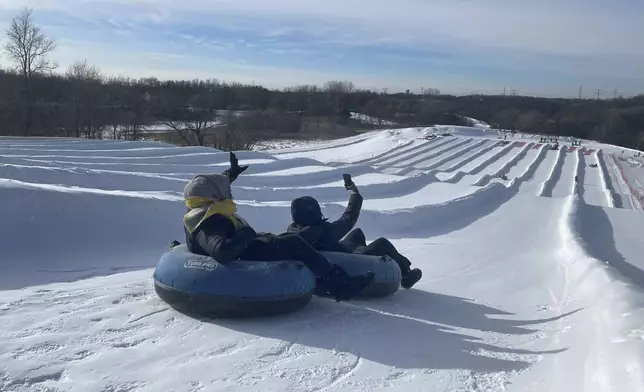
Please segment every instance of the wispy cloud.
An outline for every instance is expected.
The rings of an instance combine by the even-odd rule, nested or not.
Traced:
[[[36,20],[50,33],[67,41],[58,55],[62,64],[84,57],[105,69],[173,77],[198,77],[204,73],[230,75],[243,81],[254,80],[274,86],[321,82],[331,78],[350,78],[366,87],[417,88],[422,84],[456,92],[479,90],[501,90],[506,86],[529,92],[548,94],[573,93],[580,84],[607,89],[615,87],[626,93],[644,92],[644,49],[640,43],[644,36],[644,25],[641,21],[644,4],[630,0],[544,0],[537,2],[510,0],[469,1],[465,0],[329,0],[321,1],[289,0],[118,0],[114,1],[78,0],[13,0],[0,2],[0,25],[7,22],[17,10],[26,5],[34,7]],[[124,60],[138,58],[133,64]]]

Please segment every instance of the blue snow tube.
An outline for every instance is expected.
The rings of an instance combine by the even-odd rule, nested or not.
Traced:
[[[218,317],[246,317],[267,316],[295,311],[307,305],[311,299],[315,285],[315,275],[301,263],[296,261],[262,262],[236,260],[225,265],[219,263],[211,257],[194,254],[188,250],[187,245],[178,245],[162,255],[153,274],[156,294],[164,301],[179,311],[189,314]]]
[[[357,254],[351,254],[335,252],[324,252],[323,250],[322,254],[332,263],[341,267],[351,276],[361,274],[370,271],[374,272],[375,276],[374,281],[357,296],[363,298],[373,298],[384,297],[392,295],[399,290],[402,276],[400,268],[394,260],[387,256],[373,256]],[[315,295],[324,296],[323,292],[315,292]]]

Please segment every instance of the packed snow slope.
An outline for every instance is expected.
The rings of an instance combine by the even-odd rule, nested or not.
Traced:
[[[301,312],[265,319],[237,320],[193,319],[173,311],[154,294],[151,276],[156,262],[172,239],[182,240],[183,187],[196,173],[224,171],[228,164],[228,153],[206,148],[181,148],[159,143],[62,139],[0,138],[1,249],[0,300],[0,388],[3,392],[52,391],[181,391],[644,391],[644,243],[641,239],[644,214],[612,157],[617,148],[586,142],[581,148],[550,150],[537,137],[504,139],[486,128],[439,127],[380,131],[312,146],[275,151],[237,153],[241,163],[251,165],[232,187],[242,214],[259,231],[283,232],[290,221],[290,199],[307,194],[319,199],[328,218],[339,218],[349,197],[342,185],[342,173],[351,173],[366,201],[358,223],[370,241],[385,235],[424,272],[424,277],[412,290],[401,290],[387,299],[340,302],[315,297]]]

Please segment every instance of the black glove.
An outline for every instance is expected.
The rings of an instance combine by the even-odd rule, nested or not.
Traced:
[[[231,166],[229,171],[231,182],[233,181],[250,166],[247,165],[245,166],[239,166],[238,160],[234,153],[231,150],[230,155],[230,162]]]

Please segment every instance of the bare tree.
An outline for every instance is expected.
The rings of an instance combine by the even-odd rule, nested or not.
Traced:
[[[619,112],[619,110],[612,108],[603,113],[603,123],[600,125],[598,125],[599,129],[599,136],[596,140],[607,142],[612,142],[625,127],[624,119]]]
[[[20,80],[14,76],[16,74],[5,72],[0,69],[0,135],[19,135],[16,131],[20,128],[21,120],[19,117],[20,84]]]
[[[527,133],[534,133],[538,132],[538,130],[543,128],[545,122],[543,116],[540,112],[535,110],[530,111],[526,112],[519,115],[516,121],[515,126],[516,129]]]
[[[209,101],[207,96],[198,95],[192,98],[190,106],[179,109],[178,116],[174,118],[169,114],[173,112],[172,108],[166,107],[159,119],[162,123],[173,131],[188,145],[204,146],[206,142],[206,135],[218,124],[217,117],[217,110]]]
[[[57,68],[57,63],[46,58],[56,47],[54,40],[48,37],[42,32],[40,27],[35,25],[31,17],[33,11],[26,8],[18,15],[12,19],[9,27],[6,31],[8,42],[3,46],[9,58],[14,64],[16,68],[23,76],[26,110],[24,122],[24,129],[25,135],[29,134],[31,127],[33,116],[33,108],[35,100],[32,87],[33,75],[40,73],[47,73]]]
[[[423,87],[422,92],[423,95],[432,96],[436,96],[440,95],[440,90],[439,90],[435,88],[428,88],[424,89]]]
[[[18,15],[12,19],[10,26],[6,33],[9,40],[4,46],[5,51],[25,78],[31,79],[35,73],[42,73],[52,71],[58,67],[57,63],[47,59],[47,55],[55,49],[56,45],[53,39],[45,36],[41,29],[33,23],[31,16],[33,12],[31,9],[25,9]]]
[[[135,91],[132,93],[127,95],[125,99],[126,104],[128,107],[128,111],[126,112],[123,136],[125,140],[135,141],[139,139],[143,130],[144,125],[148,123],[150,119],[150,108],[152,103],[151,96],[147,91]]]
[[[289,93],[315,93],[319,91],[319,89],[317,85],[311,84],[305,84],[303,85],[298,85],[291,87],[287,87],[282,91]]]
[[[78,61],[70,65],[65,75],[66,79],[71,83],[72,90],[71,94],[72,116],[72,128],[76,137],[80,137],[81,133],[85,133],[87,138],[95,138],[100,136],[96,133],[101,131],[104,124],[98,124],[96,121],[96,110],[100,100],[101,92],[102,75],[100,71],[97,67],[89,65],[86,60]]]
[[[324,84],[324,90],[329,93],[336,94],[347,94],[352,93],[355,89],[353,82],[349,81],[332,80],[334,81],[329,81]]]
[[[500,111],[494,114],[492,118],[492,122],[498,124],[498,128],[503,129],[513,129],[519,121],[520,112],[515,108],[505,108]]]
[[[259,129],[263,128],[265,117],[261,112],[246,113],[240,116],[233,115],[229,110],[224,117],[222,126],[213,129],[209,145],[217,149],[226,151],[245,150],[252,150],[256,145],[259,140]]]
[[[205,144],[207,134],[216,124],[213,113],[207,113],[207,111],[199,111],[188,121],[177,121],[169,119],[161,119],[161,122],[166,126],[177,133],[184,142],[188,145],[204,146]]]
[[[361,110],[370,118],[361,120],[374,125],[375,125],[379,128],[382,128],[384,124],[383,116],[386,115],[386,107],[379,101],[374,99],[370,99]]]
[[[335,105],[335,110],[338,111],[342,109],[345,104],[345,96],[352,93],[356,89],[352,81],[346,81],[334,80],[332,81],[327,81],[324,85],[324,89],[330,96]]]
[[[218,107],[224,106],[216,89],[213,85],[212,87],[193,95],[188,101],[186,105],[177,105],[170,101],[165,103],[164,108],[157,117],[165,125],[172,130],[177,133],[182,140],[189,145],[205,146],[209,135],[213,133],[214,128],[219,127],[221,123]],[[232,116],[238,115],[234,112],[229,110],[222,112]]]
[[[70,80],[76,81],[81,80],[94,80],[99,81],[101,78],[101,74],[100,70],[96,66],[92,66],[87,63],[87,59],[82,61],[77,61],[70,65],[65,75]]]

